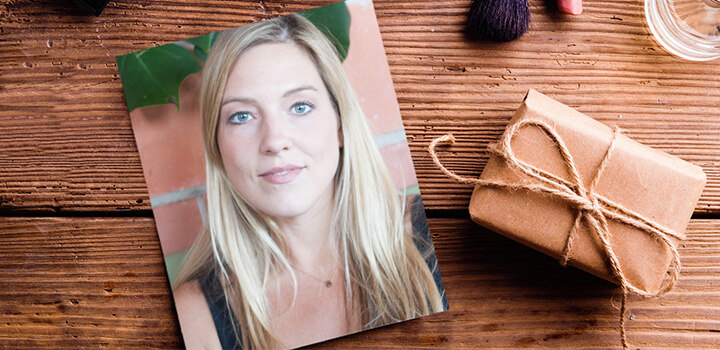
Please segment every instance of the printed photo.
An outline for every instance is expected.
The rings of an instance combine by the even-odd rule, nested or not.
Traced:
[[[351,0],[116,57],[183,335],[187,348],[260,349],[294,348],[447,310],[448,306],[372,2],[368,0]]]

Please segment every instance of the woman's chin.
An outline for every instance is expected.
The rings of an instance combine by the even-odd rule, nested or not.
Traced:
[[[301,217],[310,211],[311,205],[304,203],[298,203],[298,201],[293,201],[286,200],[282,201],[268,201],[259,206],[255,206],[260,212],[276,221],[290,220]]]

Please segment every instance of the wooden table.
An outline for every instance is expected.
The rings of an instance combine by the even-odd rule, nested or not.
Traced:
[[[482,150],[500,135],[528,88],[536,89],[603,122],[617,124],[636,140],[702,166],[709,179],[680,250],[684,265],[679,283],[671,293],[657,299],[630,298],[627,325],[631,345],[642,348],[720,348],[720,61],[708,63],[689,62],[671,56],[653,40],[644,20],[642,1],[585,0],[585,13],[576,17],[559,14],[549,2],[531,0],[532,20],[529,32],[518,41],[502,44],[474,40],[463,33],[469,1],[430,0],[405,2],[377,1],[375,6],[397,93],[451,308],[447,312],[321,344],[321,348],[618,348],[619,288],[573,268],[562,268],[552,259],[471,223],[466,210],[472,188],[451,182],[434,167],[425,148],[433,138],[452,131],[460,142],[443,155],[447,166],[466,176],[479,176],[488,158]],[[86,16],[69,1],[1,0],[0,5],[0,348],[177,348],[183,345],[171,297],[143,175],[114,57],[141,49],[321,5],[328,1],[111,1],[101,17]]]

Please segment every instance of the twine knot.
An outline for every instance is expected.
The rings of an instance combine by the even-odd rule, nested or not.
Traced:
[[[610,161],[620,130],[615,126],[610,144],[588,187],[584,186],[574,161],[566,146],[553,127],[544,121],[537,119],[524,119],[510,126],[501,138],[499,143],[488,147],[489,152],[504,160],[509,167],[531,179],[532,181],[523,180],[518,183],[508,183],[499,181],[461,177],[445,168],[438,159],[435,149],[439,143],[455,143],[455,138],[450,133],[432,141],[429,147],[429,151],[434,162],[446,175],[461,183],[492,188],[500,188],[510,190],[524,190],[545,195],[565,201],[568,206],[577,210],[574,222],[568,235],[564,250],[560,258],[560,264],[564,266],[572,259],[572,249],[577,230],[582,220],[600,240],[604,251],[610,263],[611,271],[622,288],[623,292],[620,325],[623,348],[628,348],[624,324],[625,306],[628,290],[644,297],[652,297],[661,295],[671,290],[678,278],[680,267],[679,254],[669,237],[684,239],[681,235],[594,192],[595,186],[599,183],[600,177]],[[668,247],[672,255],[669,280],[655,292],[647,292],[628,281],[610,241],[610,233],[608,227],[608,219],[620,222],[640,230],[655,238]],[[569,181],[537,168],[517,158],[512,149],[511,142],[521,128],[526,126],[537,127],[546,134],[553,143],[560,154],[570,177]]]
[[[579,199],[580,204],[575,207],[579,210],[586,212],[592,212],[593,214],[597,214],[602,215],[599,204],[600,203],[596,200],[589,200],[587,196],[584,196],[584,198]]]

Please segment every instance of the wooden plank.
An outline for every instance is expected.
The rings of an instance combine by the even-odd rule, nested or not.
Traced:
[[[125,348],[178,348],[182,344],[159,244],[152,219],[142,218],[0,218],[0,294],[0,343],[9,348],[95,348],[102,347]]]
[[[77,348],[102,346],[120,348],[178,348],[182,343],[152,220],[147,218],[0,218],[0,342],[8,348]],[[616,286],[572,268],[563,268],[550,258],[482,228],[465,219],[430,219],[430,225],[450,306],[450,311],[320,344],[317,348],[460,348],[619,348],[618,323],[620,292]],[[653,299],[630,298],[627,323],[628,335],[633,346],[644,348],[664,348],[703,349],[716,348],[720,338],[720,220],[693,220],[680,250],[684,266],[677,287],[665,296]]]
[[[501,44],[473,40],[464,34],[464,23],[469,1],[450,0],[409,2],[377,1],[375,5],[421,187],[428,209],[465,210],[471,189],[451,183],[433,166],[425,149],[432,138],[451,131],[459,137],[458,145],[442,155],[449,168],[467,176],[479,176],[487,158],[482,149],[499,136],[528,88],[535,88],[606,123],[619,125],[634,139],[697,164],[706,171],[709,181],[695,213],[720,214],[720,95],[720,61],[707,63],[689,62],[672,57],[654,42],[645,25],[642,3],[603,1],[586,4],[583,16],[571,17],[549,13],[542,1],[531,1],[532,21],[529,33],[516,42]],[[73,16],[63,3],[9,2],[0,5],[0,34],[0,210],[6,212],[149,211],[150,206],[113,56],[266,18],[310,8],[329,1],[296,1],[224,1],[220,2],[168,1],[111,3],[101,17]]]

